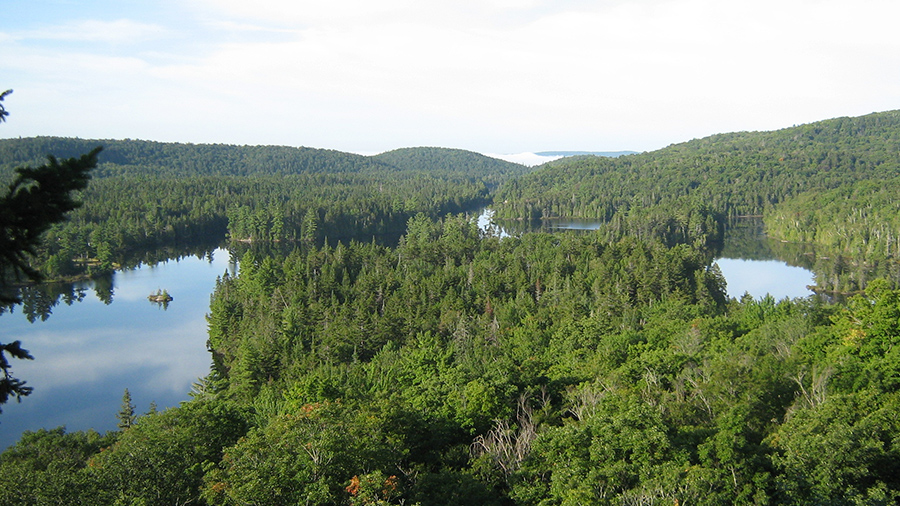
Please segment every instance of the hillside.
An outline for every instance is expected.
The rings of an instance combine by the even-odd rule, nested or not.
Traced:
[[[435,148],[404,148],[373,156],[367,156],[331,150],[302,147],[167,143],[138,140],[80,139],[53,137],[37,137],[17,139],[0,139],[0,168],[4,173],[18,166],[42,164],[48,153],[60,158],[78,156],[98,146],[103,147],[95,177],[109,177],[118,175],[166,177],[267,175],[376,173],[397,171],[404,172],[420,172],[436,175],[458,175],[473,178],[486,178],[498,182],[529,171],[524,166],[487,157],[477,153],[457,149]]]
[[[657,151],[614,158],[587,156],[566,158],[546,164],[534,172],[506,184],[498,193],[497,217],[527,219],[567,216],[612,220],[615,215],[656,207],[691,209],[702,206],[723,217],[770,214],[782,203],[801,195],[852,187],[869,180],[876,187],[896,181],[900,164],[900,110],[850,118],[838,118],[770,132],[742,132],[716,135],[670,146]]]
[[[490,190],[510,178],[528,171],[527,167],[460,150],[421,148],[400,150],[373,157],[322,149],[260,146],[202,145],[126,140],[98,140],[40,137],[0,140],[0,181],[11,179],[14,167],[43,164],[47,152],[64,159],[103,146],[91,183],[81,195],[84,206],[71,213],[69,220],[52,228],[33,264],[53,278],[110,270],[115,265],[129,265],[132,255],[176,244],[222,241],[225,237],[246,242],[310,242],[354,238],[371,241],[374,236],[399,237],[409,219],[419,213],[432,217],[462,212],[488,203]]]
[[[3,167],[9,168],[25,164],[41,163],[48,153],[60,158],[75,156],[99,145],[105,147],[100,156],[97,177],[107,177],[117,175],[146,175],[171,177],[210,176],[282,175],[306,173],[357,173],[392,169],[365,156],[322,149],[275,146],[240,146],[216,144],[196,144],[166,143],[137,140],[96,140],[50,137],[31,138],[0,140],[0,160],[4,161]]]
[[[426,147],[402,148],[375,155],[373,159],[399,169],[414,170],[445,171],[469,176],[489,179],[493,181],[500,181],[524,174],[532,170],[522,165],[493,158],[478,153],[457,149]]]
[[[657,151],[614,158],[590,156],[572,157],[544,164],[531,173],[506,183],[495,195],[495,218],[524,220],[578,217],[606,221],[600,231],[608,240],[629,236],[658,239],[669,245],[688,242],[716,251],[727,228],[735,226],[734,218],[761,216],[767,236],[785,243],[803,243],[810,255],[804,261],[816,274],[816,290],[832,293],[857,293],[872,279],[883,277],[893,286],[900,286],[900,170],[900,110],[849,118],[837,118],[770,132],[741,132],[716,135],[670,146]]]

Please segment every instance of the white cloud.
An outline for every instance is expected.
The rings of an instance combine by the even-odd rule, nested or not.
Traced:
[[[475,19],[486,14],[495,14],[511,10],[519,10],[539,3],[534,1],[528,2],[476,0],[441,1],[421,2],[413,0],[332,0],[328,2],[315,1],[265,0],[250,3],[238,0],[195,0],[194,4],[198,11],[211,15],[215,13],[236,18],[270,22],[276,24],[297,26],[310,25],[360,23],[380,23],[401,20],[432,20],[450,22],[465,18]]]
[[[260,24],[255,24],[240,22],[225,20],[214,20],[212,21],[206,21],[205,25],[211,28],[219,30],[235,32],[264,32],[287,33],[297,33],[298,31],[294,29],[287,29],[268,26]]]
[[[774,0],[719,2],[704,0],[514,2],[510,0],[436,2],[339,0],[332,2],[193,0],[183,16],[199,30],[176,30],[153,19],[145,23],[116,21],[90,31],[91,22],[76,22],[59,34],[104,33],[108,40],[155,37],[153,44],[138,44],[133,51],[110,55],[85,49],[32,47],[25,41],[0,39],[0,49],[10,57],[0,64],[0,72],[30,76],[25,85],[50,90],[76,86],[61,79],[72,75],[87,99],[108,101],[95,107],[105,113],[90,124],[108,137],[137,137],[200,142],[291,143],[358,151],[374,151],[427,143],[489,151],[525,151],[532,149],[643,150],[722,131],[778,128],[840,115],[853,115],[894,108],[900,97],[900,45],[892,26],[900,7],[888,1]],[[168,114],[152,114],[163,106]]]
[[[509,154],[494,154],[484,153],[486,156],[528,166],[535,166],[562,158],[564,156],[546,156],[528,152],[523,153]]]
[[[89,20],[73,21],[60,25],[19,32],[16,37],[22,39],[29,39],[94,42],[131,43],[136,41],[164,37],[168,31],[160,25],[137,22],[129,19],[120,19],[113,21]]]

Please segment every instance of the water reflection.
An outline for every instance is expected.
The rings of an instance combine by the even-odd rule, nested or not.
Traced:
[[[192,383],[209,372],[211,361],[206,347],[207,329],[205,318],[216,279],[227,271],[233,275],[236,269],[227,250],[219,249],[119,272],[97,283],[89,282],[29,290],[22,305],[0,316],[3,341],[21,340],[34,357],[35,361],[14,361],[13,373],[35,389],[22,403],[5,404],[0,419],[0,449],[17,441],[22,431],[66,425],[69,430],[95,429],[101,432],[114,429],[123,391],[128,387],[138,411],[146,411],[152,401],[162,409],[186,400]],[[148,301],[148,295],[161,288],[175,295],[165,311]]]
[[[812,272],[803,268],[789,265],[784,262],[776,260],[751,260],[736,258],[720,258],[715,260],[727,282],[727,292],[729,297],[741,298],[746,292],[755,298],[760,298],[770,293],[776,300],[787,298],[805,297],[813,295],[812,291],[807,287],[814,284],[814,277]]]
[[[739,298],[748,293],[755,298],[761,298],[768,294],[779,300],[785,298],[807,297],[815,293],[808,287],[815,284],[815,277],[812,270],[815,259],[815,251],[808,245],[775,241],[765,236],[763,221],[757,217],[731,220],[726,227],[725,239],[716,261],[727,282],[727,292],[730,297]]]
[[[718,256],[724,258],[765,261],[777,260],[791,266],[813,271],[816,255],[816,250],[812,245],[799,243],[791,243],[771,239],[765,233],[762,218],[753,218],[737,218],[729,221],[726,227],[726,236]]]
[[[501,222],[491,222],[494,227],[498,230],[498,234],[502,237],[507,236],[519,236],[526,233],[535,232],[545,232],[550,233],[560,231],[583,232],[590,232],[600,229],[601,223],[596,220],[572,219],[556,219],[552,220],[539,220],[531,222],[520,220],[505,220]],[[493,220],[493,212],[489,209],[480,214],[479,221],[483,215],[489,220]]]
[[[871,280],[878,278],[886,279],[892,287],[900,287],[900,263],[896,259],[872,257],[850,257],[844,253],[810,245],[772,240],[765,236],[762,219],[738,219],[729,223],[725,242],[720,256],[725,258],[766,261],[776,260],[784,264],[784,269],[776,270],[783,279],[774,278],[772,285],[792,286],[797,280],[806,279],[804,270],[812,273],[809,281],[804,284],[813,287],[806,295],[813,292],[827,296],[829,300],[839,301],[864,289]],[[731,294],[732,278],[760,276],[765,278],[765,271],[755,266],[735,268],[733,274],[725,276],[729,283],[729,293]],[[786,294],[795,292],[787,289]]]

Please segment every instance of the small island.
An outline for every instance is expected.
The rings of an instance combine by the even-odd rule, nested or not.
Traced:
[[[165,290],[157,290],[156,294],[149,294],[148,298],[151,302],[160,303],[167,303],[173,300],[173,297]]]

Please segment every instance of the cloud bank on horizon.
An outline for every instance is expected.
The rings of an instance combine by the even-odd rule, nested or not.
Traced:
[[[498,154],[546,150],[651,150],[693,138],[736,130],[769,130],[840,116],[852,116],[900,108],[900,39],[894,35],[900,4],[891,0],[732,0],[451,0],[332,0],[325,2],[274,0],[171,0],[116,2],[109,0],[14,0],[4,3],[0,23],[0,88],[16,90],[4,102],[11,115],[0,128],[0,137],[55,135],[88,138],[136,138],[165,141],[308,146],[369,153],[409,146],[445,146]]]

